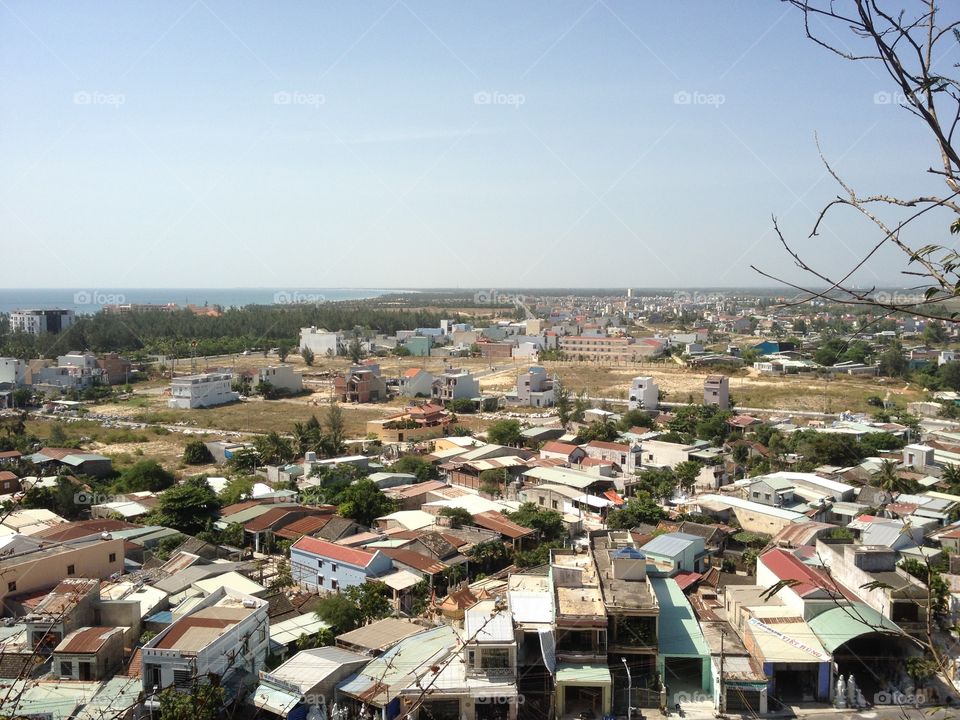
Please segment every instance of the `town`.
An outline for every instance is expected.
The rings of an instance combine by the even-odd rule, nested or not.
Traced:
[[[496,720],[665,716],[795,716],[809,712],[928,711],[960,703],[960,336],[951,323],[903,313],[881,317],[827,298],[797,307],[774,293],[633,291],[485,292],[378,298],[344,306],[371,315],[367,325],[332,326],[329,302],[263,309],[121,305],[84,315],[68,309],[19,309],[0,319],[0,717],[215,719],[224,708],[245,718]],[[223,328],[268,311],[301,322],[298,338],[275,334],[227,348]],[[149,328],[175,322],[199,334],[178,344],[155,339]],[[135,345],[106,331],[120,321],[139,330]],[[428,325],[397,328],[393,303]]]

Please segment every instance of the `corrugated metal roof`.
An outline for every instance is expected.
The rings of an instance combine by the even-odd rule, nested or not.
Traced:
[[[834,607],[807,622],[825,648],[831,653],[844,644],[860,636],[880,632],[907,637],[898,626],[872,608],[862,603],[852,603],[848,606]]]
[[[644,553],[649,554],[653,554],[670,557],[676,557],[685,551],[693,543],[703,544],[703,538],[683,533],[675,532],[677,533],[667,533],[657,536],[647,543],[641,548]]]
[[[672,578],[660,578],[650,577],[649,581],[656,595],[660,610],[659,621],[659,654],[666,656],[707,657],[710,653],[702,631],[689,602],[677,583]]]
[[[495,600],[483,600],[465,611],[465,629],[467,642],[477,642],[510,643],[514,641],[513,617],[512,611],[506,608],[497,609]]]

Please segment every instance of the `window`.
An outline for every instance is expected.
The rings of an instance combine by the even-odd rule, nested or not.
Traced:
[[[17,588],[15,580],[10,582],[8,582],[8,592],[15,592]]]
[[[266,629],[261,627],[258,633],[259,641],[263,643],[266,639]]]
[[[337,573],[337,567],[338,567],[336,563],[331,563],[331,572],[335,573],[336,571]]]
[[[110,553],[109,556],[109,562],[112,563],[116,562],[116,553]]]
[[[333,578],[331,578],[331,589],[336,590],[340,589],[339,588],[339,584],[337,580]]]
[[[542,507],[545,503],[545,501],[543,496],[538,497],[539,503]]]
[[[558,501],[554,500],[552,502],[552,507],[553,509],[557,509],[558,505]]]
[[[755,491],[752,493],[754,498],[758,498],[759,500],[760,493],[757,491]]]
[[[61,677],[72,677],[72,661],[60,661],[60,673]]]
[[[192,673],[190,669],[174,669],[173,674],[174,684],[177,689],[190,689],[192,685]]]
[[[324,583],[324,577],[322,574],[318,574],[317,579],[317,584],[318,588],[322,588]]]
[[[67,566],[67,576],[71,576],[75,574],[75,565],[71,564]]]
[[[324,563],[323,559],[318,559],[318,568],[322,568],[324,567]]]

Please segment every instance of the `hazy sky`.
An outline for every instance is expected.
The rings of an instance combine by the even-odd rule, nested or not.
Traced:
[[[820,239],[804,241],[817,212],[839,190],[820,165],[813,134],[848,179],[866,192],[894,193],[931,182],[921,172],[936,161],[931,145],[907,113],[876,94],[892,89],[881,72],[843,61],[805,40],[800,15],[778,0],[450,2],[358,0],[256,3],[210,0],[55,2],[0,1],[0,245],[4,286],[131,287],[259,286],[332,287],[422,287],[770,285],[748,268],[751,262],[788,273],[792,267],[771,233],[773,213],[811,259],[838,270],[876,239],[870,228],[839,213]],[[900,267],[888,254],[859,276],[863,283],[893,282]],[[939,223],[926,241],[945,241]]]

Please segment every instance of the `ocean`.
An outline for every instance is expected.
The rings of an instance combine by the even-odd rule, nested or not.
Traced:
[[[169,288],[165,289],[131,288],[98,289],[92,288],[17,289],[0,289],[0,314],[19,309],[71,309],[80,314],[96,314],[104,305],[119,304],[161,304],[174,303],[182,307],[188,304],[199,305],[218,305],[224,307],[240,307],[252,304],[285,304],[366,299],[394,292],[410,292],[399,290],[363,288],[338,288],[334,289],[312,288],[214,288]]]

